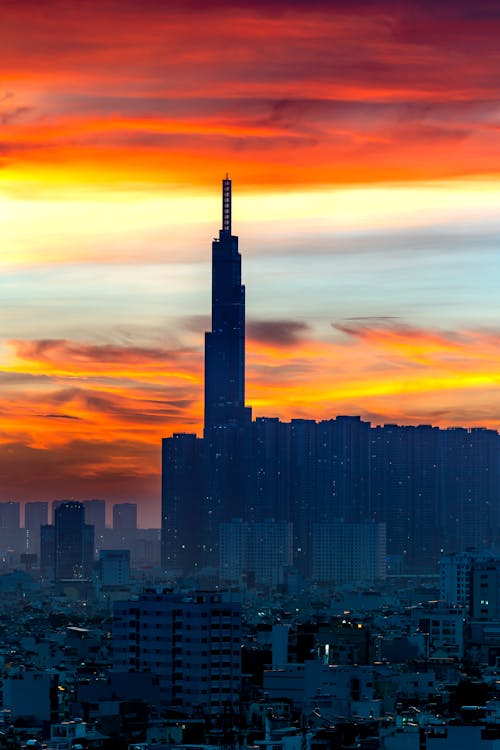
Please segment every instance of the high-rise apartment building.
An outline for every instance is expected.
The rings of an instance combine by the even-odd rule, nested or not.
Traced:
[[[204,467],[203,440],[192,434],[181,433],[162,440],[162,566],[166,569],[177,571],[195,570],[201,567],[204,555],[204,544],[210,544],[210,534],[211,520],[207,515],[202,503],[204,484]]]
[[[222,714],[227,707],[238,706],[241,686],[241,604],[229,593],[196,593],[188,596],[164,592],[146,592],[137,599],[114,603],[112,639],[114,667],[120,671],[151,673],[159,678],[160,699],[163,706],[178,707],[188,711],[198,708],[210,715]]]
[[[470,613],[472,619],[490,621],[494,620],[498,622],[500,618],[500,557],[492,558],[488,560],[478,561],[472,566]]]
[[[427,425],[415,427],[389,424],[371,429],[371,491],[372,517],[387,524],[387,550],[392,560],[399,559],[401,565],[410,570],[434,570],[444,545],[443,532],[442,457],[441,441],[443,431]]]
[[[268,520],[257,522],[245,522],[238,519],[228,523],[221,523],[219,529],[219,575],[221,582],[228,584],[239,584],[246,577],[247,581],[258,585],[273,588],[284,582],[285,570],[293,566],[293,531],[291,522]]]
[[[491,551],[470,548],[462,552],[446,554],[442,556],[439,563],[440,579],[440,599],[448,605],[463,607],[470,609],[472,603],[473,577],[474,570],[481,567],[485,569],[491,564],[495,567],[500,564],[500,558]]]
[[[252,465],[248,464],[248,481],[246,489],[246,505],[244,514],[247,521],[258,522],[270,518],[280,521],[291,521],[290,494],[290,425],[281,421],[277,418],[269,418],[259,417],[250,426],[250,442],[249,450]]]
[[[386,523],[351,523],[338,521],[328,523],[314,524],[312,531],[312,579],[318,582],[339,585],[348,583],[379,580],[386,578]]]

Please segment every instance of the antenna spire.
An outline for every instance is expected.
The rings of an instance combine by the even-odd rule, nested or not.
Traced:
[[[222,222],[222,229],[224,233],[231,234],[231,181],[228,176],[228,173],[226,173],[226,177],[223,181],[223,204],[222,211],[223,209]]]

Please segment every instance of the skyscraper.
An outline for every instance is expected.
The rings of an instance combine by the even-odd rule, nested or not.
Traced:
[[[56,581],[71,579],[80,579],[90,577],[94,560],[94,527],[85,523],[85,513],[83,503],[70,501],[61,503],[55,510],[55,521],[53,526],[45,525],[41,527],[41,567],[43,575]]]
[[[163,440],[162,457],[162,566],[170,568],[199,569],[205,565],[218,564],[218,524],[242,514],[244,506],[245,426],[250,425],[251,413],[245,406],[245,289],[241,282],[241,257],[238,251],[238,237],[232,235],[231,221],[232,209],[231,181],[227,176],[222,183],[222,228],[212,244],[212,329],[205,334],[205,387],[204,440],[200,441],[194,435],[178,434]]]
[[[238,238],[232,235],[231,221],[232,213],[231,180],[226,176],[222,183],[222,228],[212,244],[212,330],[205,335],[205,369],[204,484],[200,508],[204,516],[203,524],[208,544],[202,545],[203,551],[202,565],[218,565],[218,524],[241,516],[246,505],[245,488],[246,445],[251,417],[250,410],[245,408],[245,289],[241,282],[241,257],[238,251]]]
[[[245,410],[245,289],[241,282],[241,257],[238,251],[238,237],[231,234],[231,223],[232,207],[231,180],[227,177],[223,180],[222,203],[222,228],[219,232],[219,238],[212,241],[212,331],[205,333],[205,413],[204,417],[205,437],[211,428],[231,425],[240,425],[244,422]]]

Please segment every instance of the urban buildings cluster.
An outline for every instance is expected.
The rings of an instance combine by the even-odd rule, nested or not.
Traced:
[[[205,413],[203,438],[181,432],[163,440],[162,519],[162,567],[176,575],[187,575],[211,566],[219,568],[221,582],[236,582],[242,575],[261,576],[257,569],[266,570],[268,578],[283,582],[291,567],[312,580],[340,583],[362,577],[366,580],[381,578],[384,557],[390,572],[433,572],[441,555],[470,547],[489,548],[498,544],[500,525],[498,490],[500,483],[500,435],[494,430],[393,425],[373,426],[356,416],[342,416],[318,422],[298,418],[285,423],[276,418],[253,418],[245,402],[245,289],[241,282],[241,257],[231,227],[231,180],[223,180],[222,228],[212,245],[212,328],[205,336]],[[355,550],[350,561],[346,550]]]
[[[81,502],[60,500],[51,502],[51,515],[49,524],[49,503],[42,501],[24,503],[24,522],[21,521],[21,503],[14,501],[0,502],[0,570],[5,572],[17,567],[33,571],[47,581],[56,581],[66,579],[87,579],[92,577],[96,560],[114,551],[126,552],[135,567],[150,568],[160,566],[160,529],[140,529],[137,524],[137,504],[127,502],[114,504],[112,508],[112,525],[106,525],[106,502],[102,499],[92,499]]]
[[[500,738],[500,706],[498,691],[498,661],[500,657],[500,557],[483,549],[443,556],[435,576],[390,577],[379,587],[340,585],[328,594],[316,585],[290,592],[262,587],[206,591],[194,590],[188,581],[178,580],[169,587],[152,576],[147,584],[135,570],[127,581],[104,584],[97,566],[86,588],[74,584],[82,579],[48,582],[22,571],[0,574],[0,747],[44,746],[53,750],[76,748],[163,750],[167,748],[259,747],[268,750],[411,750],[448,749],[491,750]]]

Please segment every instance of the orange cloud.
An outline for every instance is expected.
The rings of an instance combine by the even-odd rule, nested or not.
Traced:
[[[92,344],[63,340],[10,341],[13,354],[9,367],[0,372],[0,378],[7,400],[0,417],[0,441],[25,440],[29,445],[43,449],[56,449],[70,441],[82,439],[110,443],[130,440],[130,433],[138,444],[157,445],[161,435],[172,428],[181,429],[200,422],[201,360],[200,353],[189,349],[174,349]]]
[[[94,481],[95,492],[117,498],[127,485],[123,477],[130,478],[129,497],[139,497],[141,487],[158,487],[160,464],[160,437],[176,431],[201,432],[202,415],[201,352],[185,348],[174,349],[89,343],[66,340],[12,341],[12,362],[0,372],[0,427],[3,461],[11,461],[13,467],[2,490],[2,499],[15,496],[40,497],[53,482],[40,478],[42,465],[58,474],[58,484],[70,496],[81,496]],[[317,338],[313,329],[294,321],[262,321],[250,323],[247,347],[247,400],[257,416],[329,418],[341,413],[358,414],[374,423],[390,422],[472,426],[479,424],[497,429],[500,425],[500,334],[494,330],[444,331],[414,327],[393,319],[349,320],[335,324],[331,338]],[[21,482],[22,466],[29,469]]]
[[[430,421],[436,424],[476,424],[484,419],[484,409],[477,415],[466,406],[483,398],[485,404],[491,399],[500,406],[500,375],[500,358],[497,333],[484,331],[442,332],[413,327],[394,321],[376,321],[350,322],[336,325],[335,329],[343,335],[332,341],[310,340],[300,343],[291,350],[250,345],[248,356],[249,368],[248,401],[256,405],[258,415],[271,412],[286,418],[306,415],[318,419],[341,413],[361,414],[367,418],[377,415],[378,421],[390,421],[395,417],[406,424]],[[495,407],[490,403],[488,426],[500,425]]]
[[[163,382],[177,379],[200,383],[200,352],[193,349],[176,349],[116,346],[109,344],[102,345],[72,342],[62,339],[31,341],[7,341],[6,344],[11,347],[20,363],[12,366],[12,370],[23,369],[25,360],[30,362],[30,372],[38,372],[46,374],[85,377],[116,374],[123,378],[140,376],[144,380],[159,380]]]
[[[200,185],[206,187],[227,163],[246,187],[305,185],[425,180],[476,174],[499,175],[500,147],[498,138],[496,49],[499,27],[497,17],[469,11],[458,3],[444,9],[425,3],[425,9],[388,3],[362,3],[362,9],[342,3],[297,5],[241,3],[214,7],[195,3],[196,9],[180,4],[105,3],[68,4],[53,0],[51,14],[22,1],[4,8],[2,62],[4,94],[0,99],[2,183],[8,188],[11,182],[39,183],[40,187],[88,185]]]

